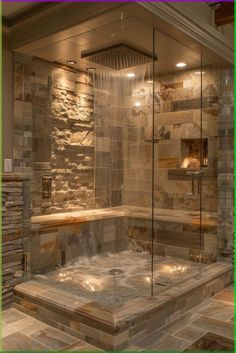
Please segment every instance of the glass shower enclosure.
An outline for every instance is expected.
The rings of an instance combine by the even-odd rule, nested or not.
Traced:
[[[23,111],[28,111],[28,115],[23,114],[17,135],[29,128],[32,138],[32,151],[26,149],[22,161],[15,159],[15,167],[21,170],[27,169],[32,179],[32,210],[31,273],[34,280],[99,303],[111,309],[138,298],[156,296],[172,287],[201,277],[201,273],[223,258],[231,244],[225,237],[227,222],[227,211],[223,212],[221,200],[225,200],[219,178],[230,165],[222,157],[222,113],[226,108],[232,111],[232,99],[230,86],[232,82],[232,68],[217,65],[200,50],[193,49],[147,24],[139,22],[137,18],[125,18],[122,13],[120,19],[113,23],[112,30],[105,26],[80,34],[86,38],[92,38],[93,43],[102,33],[104,38],[95,49],[86,44],[80,46],[81,59],[86,71],[20,54],[15,55],[16,74],[22,78],[22,92],[16,92],[16,100],[22,100]],[[31,125],[26,123],[31,119]]]

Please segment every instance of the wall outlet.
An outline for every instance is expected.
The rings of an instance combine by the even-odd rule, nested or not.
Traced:
[[[4,159],[4,172],[12,172],[13,168],[12,167],[12,159]]]

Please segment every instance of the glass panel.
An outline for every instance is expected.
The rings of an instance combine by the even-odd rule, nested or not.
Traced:
[[[155,295],[171,286],[187,280],[199,272],[200,266],[202,241],[201,228],[201,177],[202,169],[207,161],[207,139],[202,137],[201,108],[202,104],[201,95],[201,58],[200,54],[172,38],[161,32],[156,33],[156,45],[159,58],[155,65],[154,117],[154,168],[153,235],[153,291]]]
[[[222,62],[220,65],[211,58],[204,55],[202,59],[203,66],[202,77],[202,86],[203,104],[202,115],[203,135],[207,136],[208,140],[208,167],[203,176],[202,205],[203,215],[203,225],[202,230],[204,242],[203,255],[203,262],[208,264],[224,260],[231,262],[233,254],[233,154],[233,68]]]
[[[216,64],[213,55],[206,57],[191,48],[198,48],[193,42],[190,48],[139,20],[132,15],[128,16],[117,10],[117,20],[104,26],[99,20],[96,27],[70,39],[77,46],[78,62],[75,66],[53,63],[31,56],[15,54],[15,90],[14,161],[15,171],[29,173],[32,190],[24,202],[26,210],[31,196],[32,220],[24,219],[24,266],[30,263],[31,269],[24,270],[24,280],[32,279],[37,282],[26,284],[26,306],[31,299],[44,310],[49,300],[54,312],[75,311],[77,317],[74,322],[58,316],[59,322],[73,328],[103,349],[124,348],[143,331],[143,326],[154,329],[153,324],[164,325],[201,300],[204,295],[220,290],[231,281],[230,266],[221,260],[233,261],[233,73],[232,68]],[[22,290],[15,288],[16,300],[20,303]],[[105,344],[102,340],[105,330],[111,336]],[[121,328],[122,334],[117,336],[117,328]],[[97,326],[94,338],[94,322]],[[178,300],[173,300],[173,292]]]
[[[202,110],[201,114],[202,134],[203,156],[202,178],[201,207],[202,211],[201,224],[202,252],[201,252],[203,264],[209,264],[216,261],[217,257],[217,230],[218,194],[217,168],[218,148],[218,113],[219,93],[217,68],[203,57],[202,58],[202,69],[201,73],[202,89]]]
[[[151,264],[152,166],[153,54],[153,29],[132,16],[127,18],[118,11],[116,20],[108,25],[101,25],[83,34],[87,44],[78,45],[80,56],[78,60],[79,69],[71,66],[54,63],[35,57],[19,54],[22,85],[18,94],[25,96],[24,119],[20,126],[20,136],[23,154],[19,156],[19,167],[31,175],[31,207],[32,213],[31,256],[31,271],[34,279],[100,303],[110,309],[140,296],[151,296]],[[46,223],[53,219],[53,225]],[[98,50],[94,52],[95,42]]]
[[[151,177],[152,165],[151,161],[152,141],[151,137],[152,125],[152,84],[152,28],[143,24],[136,31],[141,35],[146,35],[147,40],[144,47],[135,48],[132,44],[132,31],[122,34],[131,45],[110,46],[90,57],[96,70],[94,75],[95,143],[95,197],[97,209],[104,208],[112,215],[109,220],[105,221],[108,227],[107,232],[102,234],[108,247],[101,260],[106,270],[107,287],[113,288],[113,295],[110,291],[110,299],[105,291],[102,296],[105,304],[115,306],[141,296],[150,296],[151,274]],[[124,25],[130,28],[137,24],[127,20]],[[149,128],[149,135],[145,134]],[[120,26],[124,26],[121,21]]]
[[[24,272],[25,279],[30,279],[30,265],[34,272],[36,264],[47,267],[47,262],[51,257],[51,253],[43,254],[40,249],[40,234],[38,237],[33,231],[31,237],[30,222],[28,217],[45,213],[48,213],[51,192],[50,188],[51,172],[51,150],[52,128],[51,103],[51,65],[49,62],[30,56],[18,53],[14,53],[14,149],[13,156],[14,172],[22,173],[30,178],[24,183],[24,215],[23,219],[24,235],[23,247],[25,271]],[[59,264],[56,260],[54,264]]]
[[[14,55],[14,136],[13,134],[14,142],[14,163],[14,172],[25,173],[31,173],[31,162],[30,158],[31,150],[30,140],[31,128],[31,120],[29,124],[29,122],[31,115],[31,103],[29,95],[30,87],[31,84],[29,71],[27,73],[27,68],[29,65],[29,57],[16,53]]]
[[[89,43],[79,45],[82,65],[77,68],[56,64],[34,57],[19,54],[15,55],[15,100],[17,114],[15,118],[15,142],[14,161],[15,171],[27,172],[31,177],[31,194],[32,224],[31,249],[31,268],[36,279],[114,308],[135,298],[157,294],[177,283],[188,280],[208,265],[220,259],[232,257],[232,154],[232,113],[232,69],[219,67],[211,60],[172,38],[131,16],[126,18],[123,13],[118,11],[118,19],[108,26],[101,26],[83,34]],[[51,213],[56,226],[43,226]],[[101,39],[95,52],[94,45],[97,37]]]

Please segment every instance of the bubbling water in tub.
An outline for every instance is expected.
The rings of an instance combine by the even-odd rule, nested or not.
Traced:
[[[130,250],[126,250],[115,254],[113,253],[101,254],[90,257],[83,257],[77,258],[64,266],[59,268],[44,275],[34,276],[37,280],[49,283],[57,288],[103,303],[103,305],[121,303],[132,298],[150,295],[150,286],[152,281],[151,270],[151,257],[150,253],[145,251],[141,252]],[[188,276],[197,273],[198,267],[197,263],[179,259],[174,259],[171,257],[162,257],[154,255],[154,284],[157,292],[163,290],[169,286],[183,280]]]

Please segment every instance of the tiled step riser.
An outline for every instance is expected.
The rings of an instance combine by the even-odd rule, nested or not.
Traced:
[[[105,350],[115,350],[115,340],[116,342],[115,333],[118,340],[120,332],[116,333],[117,330],[113,327],[103,326],[105,325],[92,319],[86,318],[61,309],[53,304],[49,304],[42,301],[36,300],[27,295],[23,296],[19,293],[15,293],[14,300],[14,306],[19,310],[45,323],[72,335],[89,343],[93,342],[94,345]]]
[[[171,299],[165,304],[160,308],[150,311],[145,315],[137,321],[129,321],[129,331],[128,346],[135,344],[138,341],[157,329],[183,315],[184,313],[193,308],[227,287],[228,286],[233,283],[233,270],[231,269],[207,282],[197,286],[195,288],[188,291]]]
[[[182,294],[169,296],[169,300],[161,306],[153,307],[153,310],[148,310],[139,316],[121,319],[118,324],[112,323],[110,325],[97,321],[92,317],[86,317],[60,307],[53,303],[38,299],[26,294],[15,292],[15,307],[32,316],[52,326],[77,337],[102,349],[107,350],[120,350],[125,348],[160,327],[179,317],[187,311],[225,288],[233,282],[233,270],[228,268],[224,273],[220,272],[218,276],[215,276],[207,282],[198,284],[194,287],[184,290]],[[138,313],[139,308],[137,303],[136,312]]]

